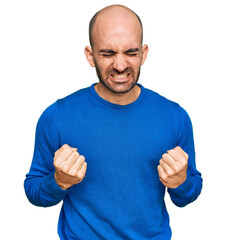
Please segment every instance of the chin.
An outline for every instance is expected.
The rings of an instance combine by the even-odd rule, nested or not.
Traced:
[[[126,93],[132,90],[135,86],[137,82],[138,81],[126,82],[104,82],[104,83],[101,81],[104,86],[108,88],[111,92],[119,94],[122,93]]]

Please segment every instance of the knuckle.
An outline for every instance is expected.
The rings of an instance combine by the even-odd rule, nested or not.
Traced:
[[[73,154],[76,159],[78,159],[80,155],[79,154],[77,151],[74,151]]]
[[[187,162],[183,162],[182,165],[183,170],[184,169],[187,168]]]
[[[53,164],[55,169],[58,169],[59,168],[58,163],[54,161],[54,163]]]
[[[58,167],[58,163],[57,159],[54,158],[53,164],[55,168]]]
[[[81,171],[79,171],[77,175],[78,179],[80,179],[80,180],[84,178],[84,173]]]
[[[174,176],[175,173],[172,171],[168,171],[167,173],[168,177],[170,177]]]
[[[85,161],[85,157],[83,156],[78,157],[80,158],[82,165]]]
[[[160,166],[163,166],[165,163],[163,159],[162,158],[159,162]]]
[[[73,153],[72,151],[71,157],[76,158],[77,158],[78,154],[78,153],[74,151]]]
[[[177,174],[180,170],[181,169],[180,164],[176,164],[174,167],[175,174]]]
[[[161,179],[166,182],[168,177],[166,176],[168,175],[163,175],[162,174]]]
[[[185,152],[185,157],[187,161],[189,159],[189,155]]]
[[[87,168],[87,162],[84,162],[85,172]]]
[[[167,152],[170,156],[172,152],[173,153],[175,150],[176,149],[171,149],[167,151]]]
[[[78,169],[77,168],[73,170],[73,176],[77,177],[78,173]]]
[[[186,165],[186,161],[183,159],[180,163],[181,168],[182,168]]]
[[[162,176],[163,174],[163,169],[161,165],[158,165],[157,169],[158,171],[159,176]]]
[[[160,176],[161,171],[160,173],[160,168],[161,168],[159,164],[157,167],[157,170]]]
[[[178,161],[178,165],[181,167],[179,168],[183,168],[186,164],[187,163],[186,159],[182,158],[181,158],[179,162]]]
[[[87,170],[87,166],[86,164],[85,173],[86,175]]]
[[[65,173],[69,173],[70,169],[68,165],[64,165],[62,168],[62,171]]]
[[[162,159],[166,159],[168,156],[168,155],[169,154],[165,153],[162,155]]]
[[[58,157],[54,156],[53,161],[54,164],[56,164],[57,160],[57,158]]]
[[[63,151],[63,153],[68,155],[74,152],[72,150],[71,148],[65,148]]]
[[[65,149],[70,148],[68,144],[64,144],[61,148],[64,150]]]
[[[59,168],[61,164],[61,161],[60,163],[59,158],[54,157],[54,159],[53,164],[55,168]]]
[[[175,150],[180,151],[182,150],[180,146],[176,146],[175,149]]]

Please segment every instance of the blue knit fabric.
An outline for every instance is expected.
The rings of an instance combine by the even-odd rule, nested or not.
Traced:
[[[171,239],[171,229],[169,225],[169,218],[164,200],[166,187],[160,182],[157,169],[161,156],[169,150],[179,145],[189,155],[187,175],[186,181],[176,189],[167,189],[172,200],[177,206],[182,207],[195,200],[201,192],[202,184],[201,174],[196,169],[192,125],[189,117],[185,110],[177,104],[138,84],[141,88],[141,92],[136,101],[127,105],[119,105],[108,102],[99,96],[95,90],[93,83],[91,86],[80,90],[64,98],[57,101],[45,110],[37,123],[35,146],[32,164],[29,172],[26,176],[24,185],[27,196],[30,202],[36,205],[46,207],[54,205],[63,200],[63,204],[59,219],[58,232],[61,239],[92,240],[98,240],[102,239],[109,240],[166,240]],[[87,172],[83,181],[67,190],[63,190],[55,183],[53,160],[54,154],[64,143],[72,147],[76,147],[79,153],[84,156],[87,163]]]

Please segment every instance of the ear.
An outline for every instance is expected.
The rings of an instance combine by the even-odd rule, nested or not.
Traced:
[[[141,65],[143,65],[147,57],[148,51],[149,49],[147,44],[146,44],[142,46],[142,56]]]
[[[88,46],[86,46],[84,51],[86,56],[87,60],[92,67],[95,67],[95,65],[94,61],[92,48]]]

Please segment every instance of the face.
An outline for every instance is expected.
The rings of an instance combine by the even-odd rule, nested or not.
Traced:
[[[95,66],[97,75],[102,85],[112,92],[115,93],[125,93],[130,91],[136,84],[139,78],[140,72],[140,67],[136,72],[132,66],[127,66],[122,70],[120,70],[116,67],[107,66],[105,70],[101,70],[102,66],[102,65],[99,66],[96,59],[94,57]]]
[[[114,93],[125,93],[130,91],[137,83],[140,73],[140,67],[145,61],[148,49],[147,45],[141,46],[141,29],[137,19],[133,17],[132,20],[127,18],[112,20],[105,21],[103,20],[98,22],[93,33],[94,37],[94,42],[93,49],[87,47],[86,49],[89,53],[88,61],[96,68],[97,76],[104,87]]]

